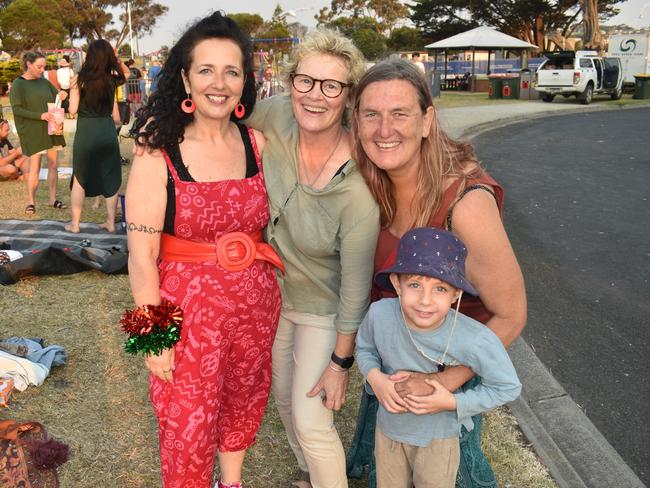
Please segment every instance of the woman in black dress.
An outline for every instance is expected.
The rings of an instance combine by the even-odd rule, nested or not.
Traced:
[[[117,58],[111,45],[107,41],[99,39],[90,44],[85,61],[76,80],[71,83],[70,104],[70,114],[78,113],[77,130],[73,147],[73,175],[71,189],[71,222],[65,227],[68,232],[78,233],[84,201],[85,197],[104,195],[106,203],[107,218],[102,227],[113,233],[115,229],[115,216],[118,194],[121,183],[121,170],[119,144],[116,136],[115,127],[120,121],[115,95],[116,86],[125,83],[125,69]]]

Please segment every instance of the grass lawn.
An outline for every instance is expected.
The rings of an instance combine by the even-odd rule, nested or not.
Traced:
[[[142,359],[129,356],[122,352],[123,337],[119,330],[118,322],[122,311],[133,306],[126,275],[110,276],[91,271],[67,276],[28,277],[14,285],[0,287],[0,302],[2,306],[2,336],[44,337],[48,343],[63,345],[68,353],[68,366],[55,368],[41,387],[30,387],[23,393],[15,393],[8,408],[0,410],[0,417],[21,421],[36,420],[44,423],[52,436],[70,444],[72,451],[71,460],[60,469],[61,486],[65,488],[127,488],[160,486],[156,423],[148,399],[148,380]],[[505,408],[487,415],[483,442],[502,487],[543,488],[556,486],[521,434],[514,419]],[[249,487],[263,488],[288,485],[296,466],[285,437],[281,423],[271,403],[258,436],[258,442],[246,457],[245,480]],[[25,182],[0,182],[0,219],[24,219]],[[362,379],[355,372],[345,408],[336,417],[336,424],[347,448],[353,435]],[[45,182],[41,182],[37,197],[37,219],[69,220],[69,212],[47,208]],[[83,216],[84,221],[103,222],[104,210],[92,210],[88,200]],[[69,205],[69,180],[59,180],[59,197]],[[71,165],[69,148],[60,158],[62,165]],[[367,484],[363,481],[353,481],[350,488],[360,488]],[[130,156],[129,140],[122,147],[123,154]],[[68,145],[72,147],[72,135],[67,134]],[[129,170],[124,167],[125,180]]]
[[[505,99],[489,99],[487,93],[477,93],[457,91],[442,91],[440,97],[434,98],[434,103],[437,108],[449,108],[471,106],[496,105],[526,103],[526,101]],[[631,94],[624,94],[622,98],[618,100],[611,100],[610,96],[595,95],[592,104],[596,104],[600,106],[624,106],[647,105],[648,100],[633,99]],[[573,104],[579,107],[579,103],[574,96],[565,98],[557,95],[552,103],[557,104]],[[529,103],[542,103],[535,100]]]
[[[501,99],[488,99],[488,93],[481,92],[471,93],[473,92],[455,91],[442,91],[440,97],[434,98],[434,103],[436,108],[448,108],[483,105],[495,105],[519,103],[519,100]]]

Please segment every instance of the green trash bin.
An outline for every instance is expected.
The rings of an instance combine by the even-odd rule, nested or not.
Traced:
[[[519,99],[520,77],[518,76],[509,76],[502,79],[502,86],[501,93],[503,99]]]
[[[487,78],[489,78],[489,88],[488,93],[489,99],[500,99],[502,96],[501,92],[502,88],[502,76],[495,75],[491,75]]]
[[[650,75],[635,75],[635,82],[634,99],[650,99]]]

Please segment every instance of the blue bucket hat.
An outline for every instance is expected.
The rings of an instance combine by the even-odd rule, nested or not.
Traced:
[[[422,227],[409,230],[399,241],[395,265],[378,272],[375,276],[375,283],[380,287],[395,290],[389,278],[391,273],[424,275],[442,280],[463,291],[475,296],[479,295],[478,291],[469,283],[465,275],[465,260],[468,252],[462,241],[446,230]]]

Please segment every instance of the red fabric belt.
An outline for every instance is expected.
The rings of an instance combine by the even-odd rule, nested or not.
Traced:
[[[256,260],[261,260],[269,262],[285,273],[285,268],[279,256],[271,246],[263,241],[262,231],[257,231],[249,234],[242,232],[232,232],[222,235],[215,243],[199,242],[182,239],[166,233],[162,233],[160,247],[160,258],[171,261],[186,262],[196,262],[217,261],[225,270],[233,272],[248,268]]]

